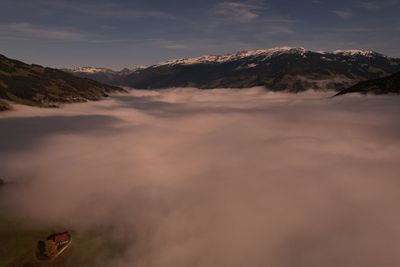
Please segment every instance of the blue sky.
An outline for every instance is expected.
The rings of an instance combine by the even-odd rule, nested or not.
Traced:
[[[87,66],[102,66],[118,69],[142,64],[146,65],[169,59],[210,54],[220,54],[242,50],[265,48],[280,46],[300,46],[315,50],[331,51],[337,49],[365,49],[374,50],[392,56],[400,56],[400,0],[339,0],[335,1],[313,0],[235,0],[230,1],[202,0],[121,0],[117,1],[103,0],[90,1],[60,0],[0,0],[0,53],[10,57],[34,63],[56,67]]]

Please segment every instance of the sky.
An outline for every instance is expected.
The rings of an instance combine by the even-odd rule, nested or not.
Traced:
[[[398,13],[400,6],[400,0],[339,0],[335,1],[313,0],[229,0],[225,1],[209,0],[196,1],[192,0],[95,0],[33,0],[29,1],[17,0],[0,0],[0,54],[32,63],[55,67],[90,66],[106,67],[117,69],[139,65],[151,65],[165,60],[210,54],[234,53],[243,50],[266,48],[281,46],[299,46],[314,50],[332,51],[338,49],[363,49],[374,50],[390,56],[400,56],[400,17]]]

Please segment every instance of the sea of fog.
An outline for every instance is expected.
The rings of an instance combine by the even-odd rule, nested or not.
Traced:
[[[396,267],[400,266],[400,97],[350,95],[334,98],[327,94],[308,93],[298,94],[272,93],[259,88],[244,90],[223,90],[170,89],[159,91],[133,90],[130,94],[116,96],[102,101],[67,105],[58,109],[45,109],[17,106],[14,111],[0,114],[0,177],[13,185],[3,187],[0,197],[0,213],[38,225],[63,225],[72,230],[107,229],[112,232],[112,237],[126,247],[125,252],[109,264],[114,267],[246,266],[297,267]]]

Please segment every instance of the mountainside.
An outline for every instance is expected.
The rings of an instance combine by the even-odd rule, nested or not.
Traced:
[[[88,66],[84,67],[78,67],[67,69],[61,69],[64,71],[72,74],[78,77],[92,79],[102,83],[113,85],[121,85],[120,83],[121,77],[134,73],[134,72],[145,68],[148,66],[139,66],[131,68],[132,69],[125,68],[119,71],[115,71],[111,69],[98,67],[93,67]]]
[[[113,92],[123,92],[124,90],[118,87],[102,84],[94,80],[80,78],[57,69],[47,68],[37,65],[31,65],[0,55],[0,110],[5,110],[10,108],[2,99],[21,104],[44,107],[53,106],[58,103],[84,102],[90,100],[97,100]]]
[[[162,63],[123,74],[114,74],[98,72],[85,76],[111,84],[127,86],[143,89],[175,87],[222,88],[244,88],[258,86],[264,86],[272,90],[278,91],[283,90],[295,92],[311,89],[321,90],[340,90],[353,85],[360,81],[387,76],[400,70],[400,59],[390,58],[372,51],[358,50],[340,50],[333,52],[315,52],[301,48],[280,47],[271,49],[237,52],[239,53],[216,56],[205,56],[167,61]]]
[[[341,95],[350,93],[375,94],[400,94],[400,71],[394,74],[387,77],[365,81],[359,83],[347,89],[341,91],[336,95]]]

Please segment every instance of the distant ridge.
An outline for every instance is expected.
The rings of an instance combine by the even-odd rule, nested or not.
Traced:
[[[89,66],[79,67],[68,68],[60,69],[63,71],[74,75],[83,78],[87,78],[95,80],[102,83],[113,85],[122,85],[118,81],[124,76],[128,75],[140,70],[147,68],[147,66],[138,65],[140,66],[135,66],[131,68],[125,68],[119,71],[113,70],[108,68],[98,67],[93,67]]]
[[[321,51],[315,52],[302,47],[292,47],[285,46],[273,48],[245,51],[241,51],[234,54],[216,55],[208,55],[196,57],[170,60],[154,65],[137,69],[124,73],[114,73],[97,71],[96,73],[69,71],[80,77],[92,78],[105,83],[143,89],[152,89],[174,87],[196,87],[204,89],[215,88],[247,88],[257,86],[262,86],[275,91],[299,92],[310,89],[317,90],[332,90],[339,91],[349,87],[361,81],[388,76],[400,70],[400,59],[388,57],[376,52],[368,50],[339,50],[332,52],[325,52]]]

